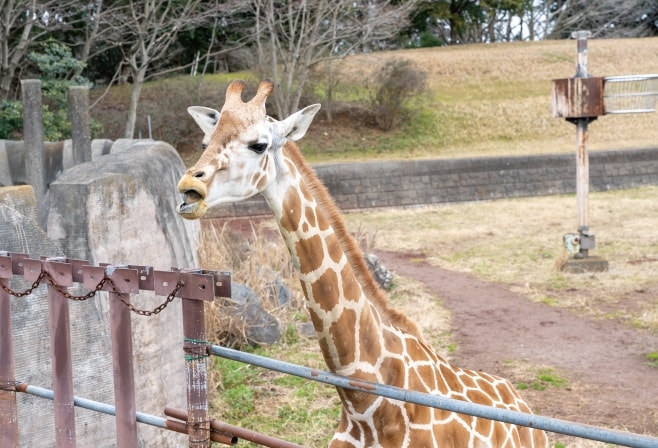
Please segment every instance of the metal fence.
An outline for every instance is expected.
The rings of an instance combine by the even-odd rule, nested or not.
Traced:
[[[207,350],[205,340],[204,301],[213,300],[215,296],[230,296],[230,274],[196,269],[184,270],[158,271],[145,266],[113,265],[90,266],[87,261],[58,258],[30,259],[26,254],[0,252],[0,447],[14,447],[19,445],[16,393],[26,393],[54,400],[55,438],[54,445],[58,447],[74,447],[76,443],[74,405],[116,416],[116,446],[127,447],[138,447],[137,421],[188,434],[190,447],[208,447],[211,440],[228,444],[236,444],[236,436],[224,430],[211,430],[212,421],[209,416],[206,362]],[[182,301],[183,321],[183,345],[187,390],[187,411],[170,410],[171,419],[136,412],[131,321],[131,313],[149,316],[161,313],[176,297]],[[76,397],[73,388],[71,345],[69,329],[69,300],[85,301],[100,291],[108,292],[114,374],[114,406]],[[16,380],[12,341],[12,325],[10,301],[12,297],[28,297],[41,284],[47,284],[52,366],[52,391]],[[136,294],[141,290],[153,291],[165,299],[153,310],[140,310],[130,303],[130,294]],[[33,284],[25,290],[17,291],[11,289],[9,279],[20,277]],[[78,296],[72,295],[67,287],[80,282],[90,293]]]
[[[24,254],[0,252],[0,447],[18,447],[18,421],[16,409],[16,393],[26,393],[54,401],[57,447],[74,447],[76,443],[74,405],[115,416],[117,447],[137,447],[137,422],[188,434],[189,447],[209,447],[212,441],[233,446],[240,438],[268,447],[301,448],[295,444],[212,419],[209,415],[207,374],[207,359],[210,354],[341,387],[379,395],[393,399],[583,438],[632,447],[658,447],[658,438],[601,428],[465,402],[374,383],[364,382],[317,370],[209,344],[205,334],[204,301],[230,296],[230,274],[196,269],[157,271],[145,266],[121,265],[90,266],[87,261],[58,258],[31,259]],[[183,347],[186,373],[187,411],[166,407],[163,411],[164,417],[136,412],[132,357],[131,313],[149,316],[161,313],[176,297],[182,301],[183,317]],[[74,396],[68,314],[68,300],[85,301],[100,291],[106,291],[109,295],[114,376],[115,406]],[[24,383],[15,378],[12,341],[11,297],[27,297],[41,284],[46,284],[48,289],[53,386],[52,390]],[[131,304],[130,295],[146,289],[166,298],[152,310],[141,310]],[[16,292],[9,287],[9,280],[19,276],[33,284],[25,290]],[[77,282],[90,291],[80,296],[72,295],[67,288]]]

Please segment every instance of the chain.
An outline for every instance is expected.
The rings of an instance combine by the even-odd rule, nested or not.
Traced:
[[[2,282],[0,282],[0,287],[6,292],[11,295],[19,298],[24,297],[29,295],[40,285],[44,278],[48,279],[51,285],[61,294],[67,299],[75,301],[85,301],[95,296],[97,292],[101,291],[105,284],[109,283],[112,289],[112,292],[117,294],[119,299],[126,307],[137,315],[146,316],[152,316],[160,313],[172,302],[179,291],[184,285],[180,280],[173,290],[167,297],[164,302],[152,310],[143,310],[136,307],[124,299],[110,278],[105,277],[97,284],[95,288],[86,294],[78,296],[71,294],[66,287],[58,285],[47,271],[42,270],[37,278],[27,290],[21,292],[15,291],[11,289]]]
[[[0,286],[3,290],[9,294],[19,298],[24,297],[31,294],[33,290],[37,288],[45,276],[47,275],[45,271],[41,271],[41,272],[37,279],[32,283],[31,287],[22,292],[17,292],[12,290],[7,286],[4,285],[4,283],[0,282]]]
[[[182,282],[178,282],[175,287],[173,291],[169,294],[164,302],[152,310],[145,310],[139,309],[130,303],[125,301],[121,295],[118,296],[119,300],[129,309],[133,312],[138,315],[145,316],[151,316],[159,314],[162,311],[174,300],[175,296],[178,292],[184,285]],[[112,286],[114,290],[114,285],[112,285]]]

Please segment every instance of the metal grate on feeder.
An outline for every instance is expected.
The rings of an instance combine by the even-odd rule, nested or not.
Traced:
[[[637,75],[604,77],[603,99],[604,113],[609,114],[642,113],[646,113],[655,112],[658,101],[658,75],[655,74],[651,75]]]

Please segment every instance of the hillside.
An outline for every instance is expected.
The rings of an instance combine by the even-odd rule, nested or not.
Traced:
[[[302,142],[302,148],[309,160],[316,163],[381,158],[462,157],[567,152],[575,150],[575,127],[564,120],[551,117],[551,79],[575,76],[576,42],[571,40],[552,41],[487,44],[394,51],[352,56],[338,63],[340,81],[337,87],[340,111],[330,123],[321,112]],[[166,140],[175,145],[189,163],[197,158],[200,133],[185,111],[188,106],[198,104],[220,108],[223,91],[229,79],[236,77],[253,77],[249,73],[200,77],[179,77],[145,85],[140,110],[142,135],[146,135],[146,115],[151,114],[154,138]],[[395,131],[381,132],[369,123],[354,98],[364,101],[363,86],[369,75],[387,59],[401,57],[411,59],[428,74],[429,91],[425,99],[417,104],[413,120]],[[589,40],[589,72],[594,76],[608,76],[658,73],[658,38]],[[658,128],[655,114],[606,115],[590,125],[589,150],[651,146],[658,142]],[[129,95],[128,86],[118,86],[91,113],[104,122],[107,138],[119,138],[123,129],[122,122]],[[322,86],[317,86],[315,101],[322,101]]]

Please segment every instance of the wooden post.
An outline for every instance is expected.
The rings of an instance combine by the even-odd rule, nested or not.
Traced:
[[[72,144],[73,164],[75,165],[90,161],[92,160],[91,141],[89,123],[88,88],[85,86],[71,86],[69,89],[69,117],[71,122]]]
[[[594,248],[594,238],[589,232],[589,207],[588,203],[589,185],[589,158],[587,150],[588,132],[588,124],[591,119],[590,117],[576,118],[575,123],[577,127],[577,165],[576,170],[577,180],[576,184],[577,210],[578,232],[580,236],[580,256],[584,258],[588,257],[588,250]],[[588,31],[577,31],[572,34],[572,38],[577,38],[577,67],[576,78],[588,78],[588,68],[587,39],[592,33]]]
[[[35,194],[37,205],[41,204],[44,198],[46,190],[45,154],[44,145],[44,134],[42,110],[41,80],[28,79],[30,80],[21,80],[23,109],[23,119],[25,150],[25,170],[27,183],[32,186]]]

